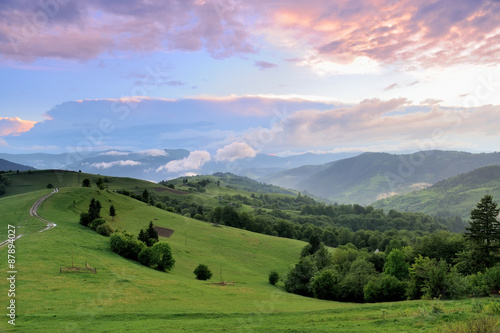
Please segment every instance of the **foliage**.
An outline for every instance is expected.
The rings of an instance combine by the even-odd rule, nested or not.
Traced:
[[[352,263],[348,273],[342,280],[340,284],[341,296],[341,300],[351,302],[364,302],[364,288],[367,283],[371,280],[376,277],[377,273],[372,263],[369,262],[364,259],[357,259]]]
[[[386,259],[384,267],[384,273],[394,277],[401,281],[409,277],[409,265],[406,261],[405,255],[401,250],[397,249],[393,249],[389,254]]]
[[[491,195],[485,195],[471,212],[471,217],[470,226],[466,228],[467,232],[465,235],[472,244],[473,244],[479,255],[477,259],[478,260],[483,262],[485,267],[492,267],[497,260],[496,257],[500,248],[500,222],[497,218],[500,212]]]
[[[339,283],[341,280],[341,276],[336,270],[332,269],[327,269],[319,272],[315,274],[311,282],[311,287],[314,297],[321,299],[328,300],[340,300],[340,292]]]
[[[201,264],[199,264],[195,269],[193,272],[196,276],[196,279],[201,280],[208,280],[212,277],[212,273],[207,265]]]
[[[116,215],[116,210],[114,206],[115,205],[111,205],[109,209],[109,216],[113,217],[112,218],[113,221],[114,219],[114,218],[117,214]]]
[[[285,289],[286,291],[305,296],[312,296],[312,293],[309,287],[309,283],[316,272],[316,268],[311,256],[306,256],[308,257],[301,258],[297,264],[293,268],[289,270],[285,279]]]
[[[89,225],[89,226],[92,230],[96,231],[99,226],[104,224],[107,222],[104,219],[100,218],[95,218]]]
[[[110,247],[112,251],[126,258],[134,260],[138,260],[138,254],[146,247],[143,242],[138,241],[133,235],[126,232],[118,232],[110,235]]]
[[[105,223],[100,225],[96,228],[96,232],[100,234],[101,235],[108,237],[109,236],[113,233],[113,228],[109,225]]]
[[[48,183],[46,187],[49,189],[55,188],[54,187],[52,183]]]
[[[173,267],[175,263],[175,260],[172,255],[172,251],[170,245],[166,242],[158,242],[153,245],[152,249],[153,251],[153,255],[152,259],[150,263],[150,267],[154,268],[160,271],[170,271]]]
[[[85,187],[91,187],[91,183],[89,178],[85,178],[82,182],[82,186]]]
[[[383,302],[400,301],[405,299],[406,291],[406,283],[397,279],[396,277],[389,275],[384,274],[380,277],[375,279],[370,280],[364,287],[364,297],[365,301],[370,302]]]
[[[274,270],[269,273],[268,278],[270,284],[274,285],[278,282],[280,277],[278,272]]]

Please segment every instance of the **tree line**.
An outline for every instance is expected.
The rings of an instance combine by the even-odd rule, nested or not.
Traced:
[[[329,300],[352,302],[376,302],[412,299],[454,298],[468,295],[483,296],[500,292],[500,223],[497,218],[499,211],[491,196],[485,195],[471,212],[470,225],[463,234],[450,235],[444,231],[426,236],[416,244],[404,246],[393,239],[385,251],[368,251],[364,249],[358,249],[352,244],[343,245],[331,252],[325,247],[320,238],[314,235],[309,239],[309,244],[302,250],[299,261],[286,274],[283,279],[287,291],[306,296]],[[269,276],[270,283],[276,283],[276,272],[272,271]]]

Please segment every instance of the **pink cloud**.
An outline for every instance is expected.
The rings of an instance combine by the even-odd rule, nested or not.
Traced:
[[[23,120],[17,117],[11,118],[4,117],[0,117],[0,136],[5,136],[11,134],[17,134],[29,131],[36,123],[36,121]]]

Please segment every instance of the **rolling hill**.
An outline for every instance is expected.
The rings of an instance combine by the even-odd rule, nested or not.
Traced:
[[[441,181],[426,189],[409,193],[405,195],[396,196],[378,201],[372,204],[376,208],[387,210],[394,209],[400,211],[411,211],[420,212],[431,215],[444,216],[459,216],[467,221],[470,216],[470,209],[486,194],[491,194],[497,202],[500,200],[500,166],[488,166]]]
[[[95,180],[100,176],[60,171],[36,171],[31,173],[9,174],[11,194],[0,198],[1,219],[0,226],[6,231],[9,224],[16,226],[16,232],[26,235],[15,242],[16,296],[16,327],[9,326],[6,319],[0,321],[0,331],[5,332],[151,332],[329,332],[333,331],[356,332],[364,331],[377,332],[427,331],[451,320],[464,319],[464,306],[467,310],[472,306],[469,300],[440,302],[444,313],[432,313],[432,306],[427,301],[369,304],[340,303],[303,297],[285,292],[280,281],[276,287],[267,283],[267,275],[271,269],[283,273],[296,261],[305,242],[254,233],[229,227],[215,227],[208,223],[165,211],[112,191],[121,188],[137,189],[147,185],[153,188],[158,184],[128,178],[108,178],[108,189],[99,191],[96,187],[82,188],[79,177],[85,176]],[[101,214],[112,227],[136,234],[151,221],[157,226],[175,230],[170,238],[161,238],[171,245],[176,264],[170,273],[159,272],[118,256],[109,249],[109,239],[78,224],[79,214],[87,209],[91,198],[99,199],[103,207]],[[29,215],[29,209],[38,198],[51,191],[43,187],[50,181],[61,190],[47,199],[37,211],[42,217],[57,224],[56,228],[40,233],[44,224]],[[199,281],[194,278],[193,270],[200,262],[208,265],[215,274],[211,281]],[[80,267],[87,263],[97,269],[97,274],[83,273],[60,273],[60,268],[73,264]],[[118,215],[112,220],[106,213],[111,205],[115,206]],[[7,293],[1,293],[0,303],[6,306],[9,301]],[[0,267],[4,272],[9,271],[7,260],[2,260]],[[7,247],[0,249],[3,258],[7,258]],[[217,285],[220,280],[231,283],[227,285]],[[8,290],[6,279],[0,286]]]
[[[384,153],[366,153],[353,157],[337,161],[321,166],[315,167],[299,168],[275,174],[265,178],[266,182],[279,185],[314,194],[339,203],[355,203],[366,205],[382,198],[410,192],[428,187],[444,179],[485,166],[500,164],[500,153],[488,153],[476,154],[461,152],[432,150],[399,155]]]

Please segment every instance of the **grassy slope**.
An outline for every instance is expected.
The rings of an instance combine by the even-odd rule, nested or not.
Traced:
[[[205,332],[329,332],[333,330],[347,332],[402,332],[427,331],[432,327],[445,321],[466,317],[470,309],[469,301],[443,303],[445,314],[430,314],[430,303],[424,301],[361,305],[322,301],[289,294],[267,283],[267,274],[272,268],[284,273],[289,265],[295,261],[304,242],[267,236],[231,228],[215,228],[206,223],[178,216],[117,194],[90,188],[64,188],[50,198],[39,210],[39,214],[59,224],[56,228],[43,233],[33,233],[16,241],[17,291],[17,329],[21,332],[162,332],[166,331]],[[174,229],[175,233],[168,241],[173,248],[176,265],[171,273],[161,273],[120,257],[110,251],[108,239],[97,234],[77,223],[79,212],[86,210],[93,195],[101,201],[104,215],[112,203],[119,213],[112,225],[136,233],[152,220],[157,225]],[[34,229],[41,224],[26,215],[35,199],[50,191],[42,190],[0,199],[0,208],[7,213],[0,223],[3,231],[8,223]],[[59,274],[59,267],[71,265],[72,255],[76,266],[83,266],[85,261],[98,269],[98,274]],[[196,281],[192,272],[197,263],[206,263],[214,272],[214,278],[208,282]],[[219,281],[219,266],[224,280],[235,282],[233,286],[219,286],[210,283]],[[0,323],[0,331],[10,330],[5,318]],[[0,304],[6,305],[8,301],[6,293],[0,293]],[[0,262],[0,269],[7,272],[6,259]],[[6,258],[6,247],[0,250],[2,257]],[[0,287],[7,291],[7,284],[3,282]]]
[[[467,220],[470,218],[470,210],[475,207],[482,197],[486,194],[492,195],[497,203],[500,198],[500,166],[489,166],[442,181],[427,189],[385,199],[378,201],[372,205],[376,208],[381,208],[385,210],[395,209],[401,211],[415,211],[433,215],[446,215],[459,216]]]

